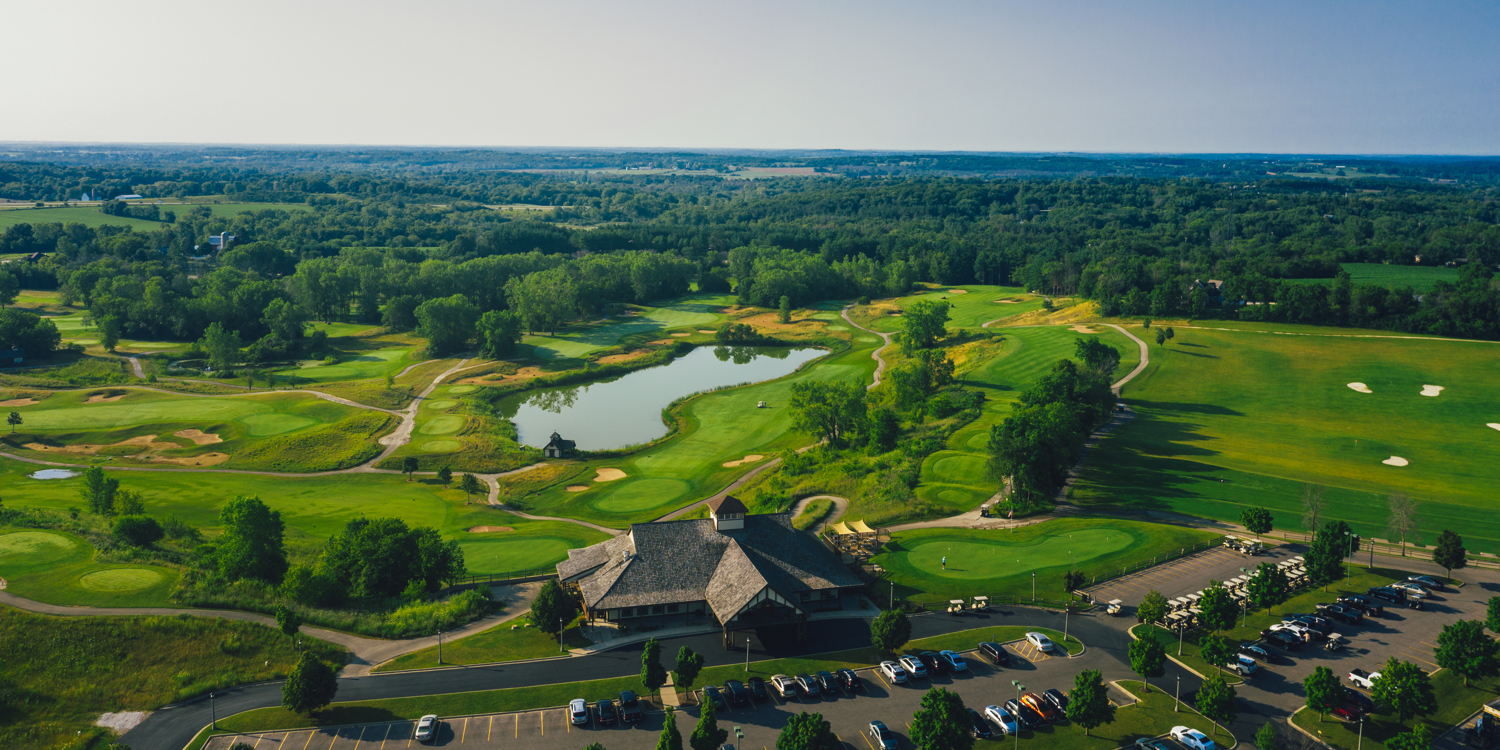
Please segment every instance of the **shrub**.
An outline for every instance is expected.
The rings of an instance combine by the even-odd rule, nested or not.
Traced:
[[[112,532],[115,538],[123,543],[137,547],[144,547],[153,544],[163,538],[164,532],[160,524],[148,516],[142,515],[122,516],[114,522]]]

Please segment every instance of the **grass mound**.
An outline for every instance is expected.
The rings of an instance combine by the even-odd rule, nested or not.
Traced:
[[[383,449],[376,441],[377,437],[388,430],[395,419],[383,413],[363,411],[338,423],[300,432],[277,440],[260,442],[234,456],[228,465],[238,468],[291,472],[325,471],[355,466],[377,457]]]
[[[161,582],[163,577],[158,571],[147,568],[110,568],[85,574],[79,578],[79,584],[88,590],[110,592],[131,592],[147,589]]]

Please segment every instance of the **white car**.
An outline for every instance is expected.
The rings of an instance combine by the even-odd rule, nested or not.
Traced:
[[[985,708],[984,713],[986,717],[1000,727],[1001,731],[1008,735],[1015,734],[1018,730],[1017,719],[1004,709],[996,705],[990,705]]]
[[[1258,666],[1253,658],[1240,654],[1232,661],[1226,667],[1244,678],[1253,674],[1258,670]]]
[[[1191,750],[1216,750],[1215,742],[1199,731],[1185,726],[1175,726],[1169,732],[1170,736]]]
[[[1025,638],[1040,651],[1046,653],[1053,653],[1056,649],[1055,644],[1046,636],[1038,632],[1027,632]]]
[[[1430,592],[1422,586],[1416,583],[1408,581],[1394,583],[1389,585],[1389,588],[1400,590],[1409,598],[1424,599],[1429,596]]]
[[[968,669],[966,661],[960,654],[950,650],[945,650],[940,652],[939,656],[946,662],[951,670],[955,672],[966,671]]]
[[[590,712],[586,701],[581,698],[572,700],[569,704],[568,713],[570,721],[573,725],[583,725],[589,723],[590,719]]]
[[[435,740],[440,723],[438,715],[425,715],[420,718],[417,724],[414,738],[418,741],[426,743]],[[583,703],[580,699],[577,703]]]
[[[771,682],[781,697],[786,698],[797,697],[799,688],[797,681],[791,677],[783,674],[778,674],[771,677]]]
[[[881,671],[890,682],[897,684],[901,684],[907,682],[907,673],[900,665],[893,661],[887,660],[881,662],[879,666]]]
[[[924,678],[928,676],[926,667],[919,656],[911,654],[907,654],[900,657],[900,664],[913,678]]]

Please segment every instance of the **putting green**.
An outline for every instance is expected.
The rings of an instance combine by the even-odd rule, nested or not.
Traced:
[[[135,591],[149,588],[161,582],[162,576],[157,571],[141,568],[115,568],[88,573],[79,578],[79,584],[86,589],[105,592],[114,592]]]
[[[976,450],[987,451],[989,446],[989,432],[979,432],[969,437],[967,441],[964,443],[966,447]]]
[[[949,454],[934,461],[930,470],[935,482],[943,483],[969,484],[985,480],[985,459],[979,456],[962,454]]]
[[[76,546],[73,541],[59,534],[43,531],[21,531],[0,536],[0,563],[13,561],[29,564],[39,564],[62,558]]]
[[[465,417],[457,415],[443,415],[429,420],[419,429],[419,433],[425,435],[440,435],[454,433],[463,427],[466,422]]]
[[[239,420],[249,428],[249,434],[258,437],[272,436],[290,432],[319,423],[315,419],[297,415],[277,413],[250,415]]]
[[[427,401],[424,405],[427,409],[442,410],[451,408],[457,405],[459,403],[454,400],[435,400],[433,401]]]
[[[477,390],[477,386],[469,385],[457,385],[448,388],[448,393],[455,395],[471,393]]]
[[[420,445],[420,449],[425,452],[432,453],[446,453],[458,451],[464,446],[460,441],[441,439],[437,440],[426,441]]]
[[[568,550],[580,546],[577,542],[559,537],[540,536],[536,537],[499,537],[482,536],[471,539],[460,539],[467,569],[474,573],[501,573],[535,569],[566,559]]]
[[[983,579],[1015,575],[1076,562],[1080,563],[1130,547],[1137,542],[1135,535],[1115,529],[1084,529],[1065,534],[1045,536],[1028,544],[1007,544],[1002,540],[976,540],[969,538],[937,537],[927,538],[913,544],[909,552],[895,554],[904,555],[906,563],[920,573],[946,578]],[[946,556],[948,560],[947,570],[943,570],[942,559]]]
[[[665,478],[650,478],[634,480],[619,486],[590,505],[602,511],[614,513],[626,513],[650,509],[668,504],[687,493],[689,489],[688,483],[682,480]]]

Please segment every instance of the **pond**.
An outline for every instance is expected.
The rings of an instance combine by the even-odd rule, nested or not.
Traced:
[[[70,478],[77,475],[77,472],[65,469],[47,469],[37,471],[31,474],[30,478],[42,480],[55,479],[63,479]]]
[[[700,347],[668,364],[636,371],[614,379],[573,386],[547,388],[507,397],[499,403],[500,415],[516,424],[520,442],[537,448],[546,445],[553,431],[575,442],[580,450],[607,450],[648,442],[667,434],[668,428],[661,418],[661,410],[680,397],[714,388],[771,380],[795,371],[800,365],[827,353],[819,349],[793,349],[773,347]]]

